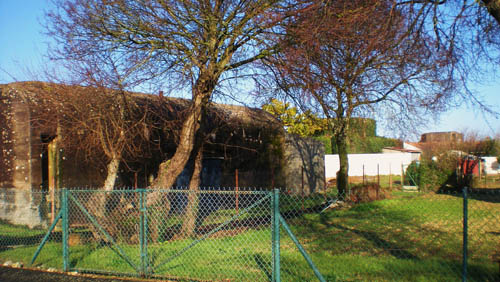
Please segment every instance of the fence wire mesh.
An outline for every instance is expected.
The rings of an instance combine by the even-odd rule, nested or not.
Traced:
[[[58,216],[60,216],[60,191],[45,192],[36,190],[5,189],[0,189],[0,261],[6,266],[25,266],[30,265],[30,262],[38,247],[45,237],[46,241],[44,251],[38,257],[40,261],[43,261],[45,268],[56,268],[61,269],[63,261],[62,255],[62,233],[60,224],[53,226],[52,232],[48,233],[51,223],[56,221]]]
[[[279,212],[282,218],[326,281],[457,281],[463,279],[464,215],[467,219],[467,259],[466,276],[469,281],[500,281],[500,192],[494,189],[469,189],[466,202],[462,192],[423,193],[380,190],[359,190],[340,196],[333,192],[293,194],[283,188],[279,196]],[[69,270],[146,276],[195,281],[272,281],[275,276],[273,254],[273,193],[269,191],[246,191],[240,188],[237,193],[232,189],[201,189],[197,191],[173,190],[117,190],[113,191],[73,190],[68,191],[68,251]],[[21,262],[28,266],[50,226],[53,209],[56,221],[61,205],[58,199],[52,209],[50,193],[29,192],[20,196],[14,191],[0,193],[0,212],[2,216],[0,242],[0,261]],[[286,229],[285,224],[280,223],[280,276],[282,281],[314,281],[318,280]],[[33,266],[63,268],[63,226],[58,222],[35,261]],[[13,221],[29,210],[33,216],[31,226],[26,228],[27,222]]]

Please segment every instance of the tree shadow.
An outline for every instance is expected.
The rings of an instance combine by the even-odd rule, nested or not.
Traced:
[[[0,235],[0,251],[4,251],[10,249],[14,247],[23,246],[28,246],[37,245],[41,243],[42,239],[45,235],[45,233],[41,234],[29,236],[23,235],[18,236]],[[62,238],[62,232],[52,232],[49,237],[49,241],[54,242],[61,242]]]
[[[467,188],[467,195],[468,199],[491,203],[500,203],[500,188]],[[444,184],[446,185],[441,186],[437,193],[440,194],[448,195],[460,198],[463,198],[463,187],[450,185]]]
[[[270,262],[266,262],[262,257],[260,254],[256,254],[255,256],[254,254],[254,259],[258,267],[266,276],[268,280],[268,281],[272,281],[272,274],[270,270],[272,266]]]
[[[291,145],[291,148],[288,148],[289,154],[286,159],[286,161],[289,165],[288,170],[290,170],[289,179],[287,179],[287,187],[289,188],[293,187],[296,193],[304,193],[309,194],[317,192],[324,189],[325,184],[324,173],[324,161],[322,157],[324,154],[324,144],[321,142],[310,138],[306,138],[291,134],[286,134],[286,143]]]
[[[348,228],[343,226],[339,224],[331,224],[327,223],[328,227],[333,227],[344,231],[353,233],[364,238],[368,241],[372,242],[375,246],[379,248],[387,251],[394,257],[400,259],[418,260],[419,258],[411,253],[403,249],[396,244],[388,241],[382,238],[375,232],[358,230],[353,228]]]

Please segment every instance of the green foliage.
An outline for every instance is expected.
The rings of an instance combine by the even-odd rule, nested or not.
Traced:
[[[349,122],[349,132],[353,135],[357,135],[365,137],[375,137],[376,135],[376,122],[374,119],[364,118],[354,117],[356,118],[351,118]]]
[[[448,184],[455,186],[457,185],[456,180],[456,173],[455,169],[456,159],[453,155],[443,155],[437,160],[424,159],[419,163],[414,162],[410,164],[405,173],[405,179],[409,185],[418,185],[422,191],[436,191]]]
[[[300,136],[313,136],[322,132],[327,128],[327,124],[325,120],[320,118],[316,115],[309,111],[303,112],[305,113],[300,113],[296,107],[292,107],[289,103],[282,102],[276,99],[271,99],[270,103],[263,105],[262,109],[270,113],[283,123],[284,127],[287,132],[292,134],[296,134]]]
[[[367,137],[363,137],[355,134],[351,136],[348,145],[348,153],[380,153],[384,147],[392,147],[400,145],[400,141],[396,139],[375,136]],[[325,154],[338,154],[335,144],[332,144],[331,137],[326,135],[314,137],[318,140],[322,141],[325,145]]]
[[[324,145],[325,150],[325,154],[334,154],[332,146],[332,138],[328,135],[322,135],[318,136],[314,136],[313,138],[317,140],[322,142]]]
[[[405,173],[405,177],[406,183],[412,186],[416,186],[419,185],[420,181],[420,173],[419,175],[420,164],[416,162],[412,162],[407,168]]]
[[[488,138],[485,139],[480,141],[477,145],[476,151],[480,151],[477,153],[483,156],[496,156],[500,157],[500,140]]]
[[[399,140],[395,139],[388,138],[375,136],[365,137],[358,135],[353,135],[350,139],[349,153],[380,153],[384,147],[392,147],[397,146],[400,142]]]
[[[282,102],[276,99],[272,99],[269,103],[262,106],[263,109],[273,115],[282,122],[287,132],[292,134],[296,134],[300,136],[311,136],[324,143],[326,154],[333,154],[337,153],[335,146],[332,142],[331,134],[327,132],[327,120],[321,118],[309,111],[301,114],[297,108],[292,106],[288,103]],[[384,147],[396,146],[400,143],[398,140],[381,137],[376,137],[376,120],[365,118],[350,118],[348,134],[349,138],[348,147],[348,153],[380,153]]]

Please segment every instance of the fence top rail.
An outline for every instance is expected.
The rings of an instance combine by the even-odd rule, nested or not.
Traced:
[[[65,188],[73,193],[90,193],[88,192],[97,193],[137,193],[141,192],[146,193],[158,192],[167,193],[176,193],[183,194],[187,193],[208,194],[249,194],[254,195],[258,194],[265,195],[269,194],[273,192],[273,190],[266,191],[260,190],[202,190],[194,191],[186,189],[125,189],[121,189],[109,191],[98,189],[73,188],[72,188]]]

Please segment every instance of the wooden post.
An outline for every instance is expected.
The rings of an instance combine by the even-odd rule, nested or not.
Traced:
[[[55,190],[53,187],[50,191],[51,197],[51,223],[54,223],[55,217]]]
[[[55,201],[56,201],[55,196],[55,191],[58,186],[57,180],[58,160],[58,154],[57,137],[49,143],[47,147],[48,149],[48,188],[51,192],[51,222],[54,222],[55,218],[55,208],[56,210]]]
[[[365,185],[365,166],[364,163],[362,167],[363,169],[363,179],[362,177],[363,181],[363,185]]]
[[[389,162],[389,187],[391,191],[392,189],[392,176],[391,165]]]
[[[379,164],[377,164],[377,182],[380,187],[380,177]]]
[[[271,182],[272,180],[271,185],[271,189],[274,189],[275,188],[274,173],[274,166],[272,166],[271,169]]]
[[[239,175],[238,170],[237,168],[235,171],[235,203],[236,213],[239,214],[239,196],[238,192],[239,192],[238,173]]]
[[[479,179],[480,180],[482,175],[481,172],[481,160],[479,157],[478,162],[478,169]],[[477,182],[480,183],[479,181]]]
[[[377,201],[379,199],[379,195],[380,181],[380,177],[379,164],[377,164],[377,185],[378,183],[376,190],[376,197]]]
[[[485,168],[484,168],[483,172],[484,178],[484,188],[487,188],[487,176]]]
[[[326,173],[324,176],[324,199],[326,203],[327,200],[327,186]]]
[[[404,181],[404,166],[402,163],[401,168],[401,189],[403,189]]]

